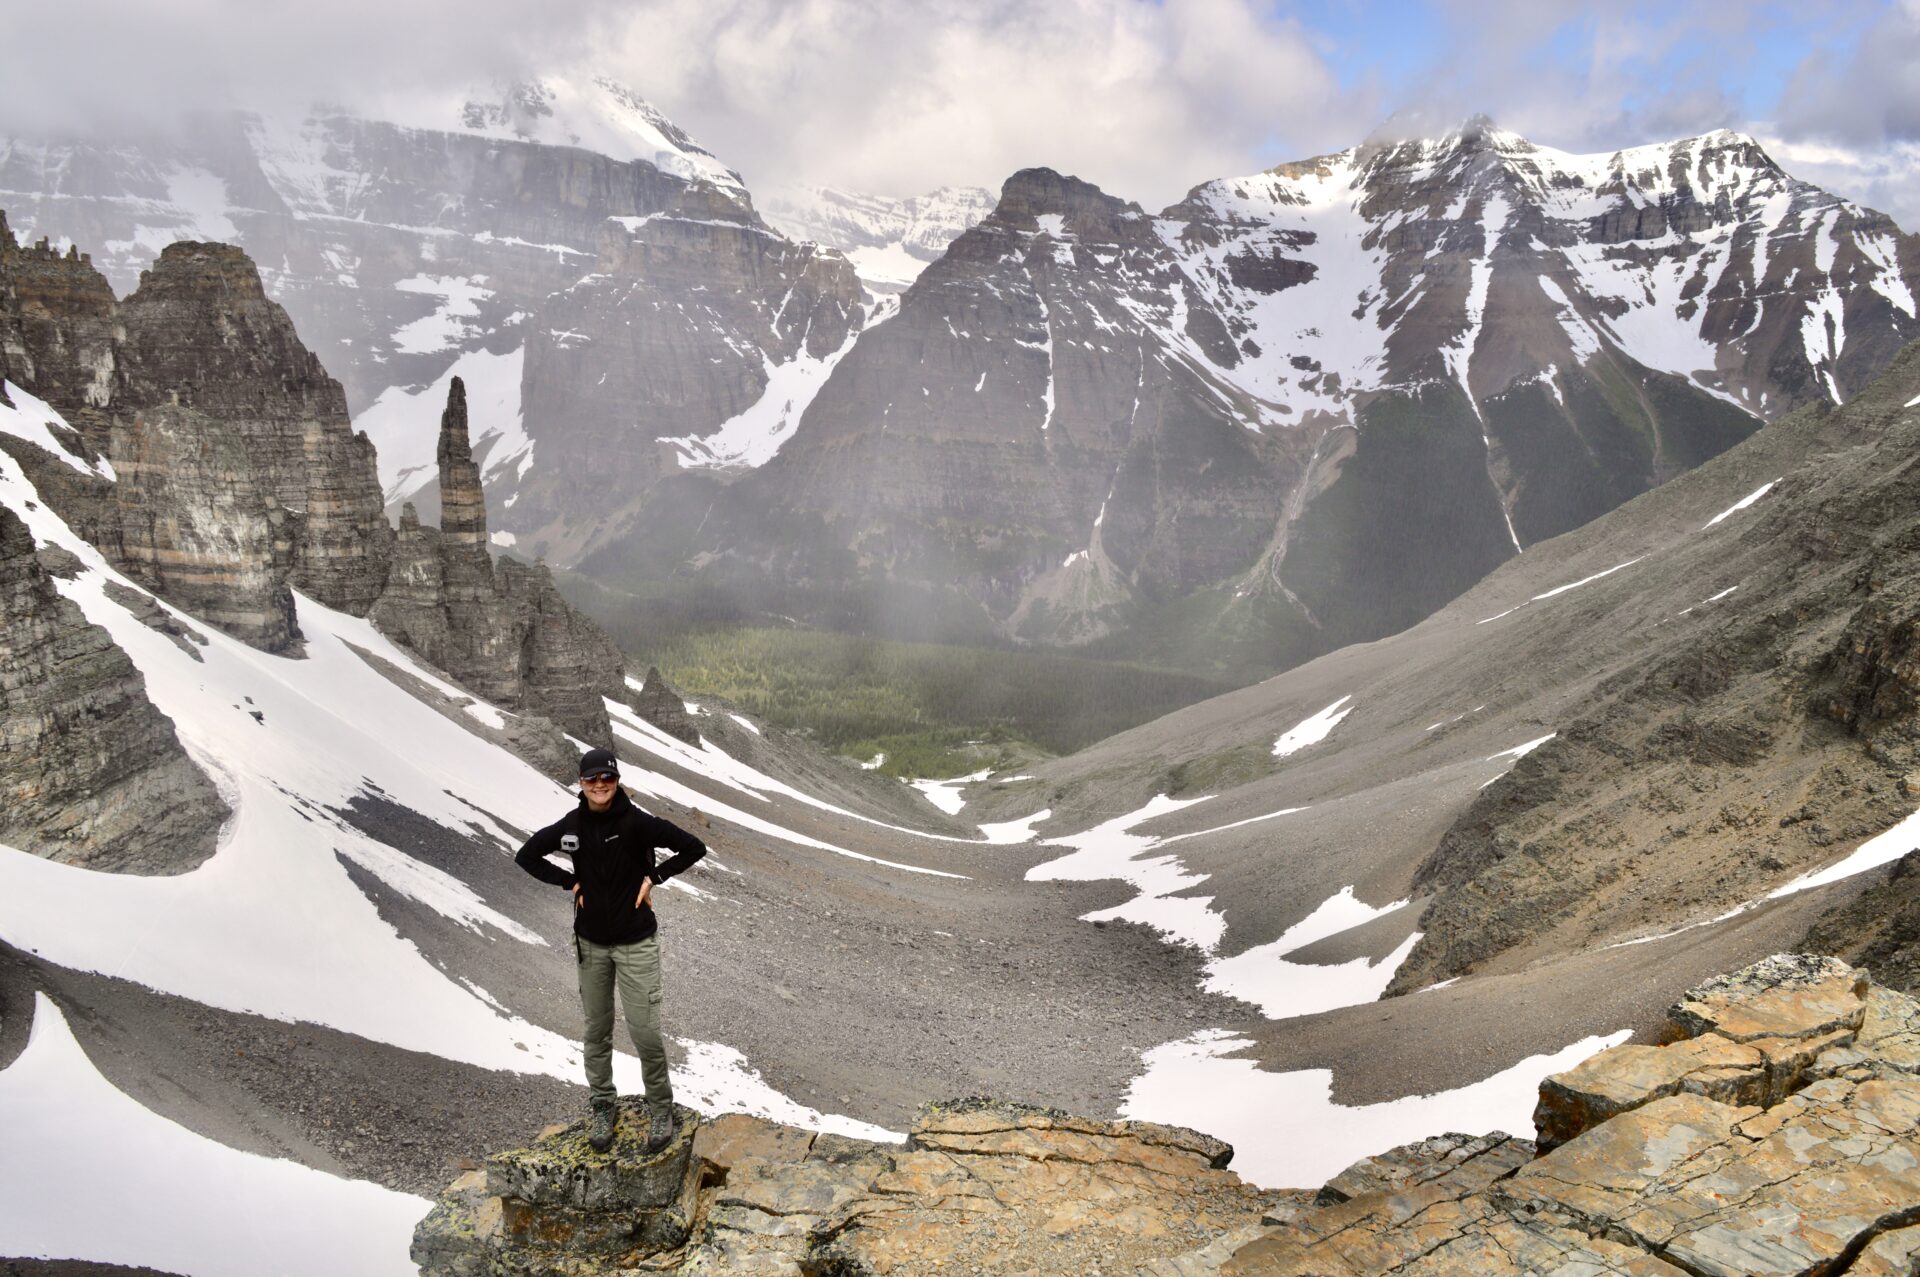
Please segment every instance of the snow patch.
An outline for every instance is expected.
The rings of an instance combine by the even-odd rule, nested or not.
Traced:
[[[1545,600],[1581,587],[1613,574],[1642,560],[1645,555],[1634,558],[1579,580],[1556,587],[1530,598],[1524,602],[1498,614],[1476,621],[1477,625],[1484,624],[1500,619],[1517,611],[1531,603]]]
[[[1551,1054],[1534,1055],[1491,1077],[1457,1089],[1370,1105],[1346,1106],[1332,1101],[1332,1070],[1312,1069],[1275,1073],[1261,1069],[1253,1058],[1228,1058],[1253,1043],[1226,1030],[1210,1029],[1145,1052],[1145,1072],[1133,1081],[1119,1110],[1122,1117],[1190,1127],[1230,1141],[1235,1149],[1234,1170],[1250,1183],[1269,1188],[1317,1186],[1364,1156],[1441,1131],[1530,1130],[1540,1079],[1570,1068],[1600,1050],[1628,1040],[1630,1030],[1585,1038]]]
[[[1345,963],[1327,965],[1289,962],[1285,956],[1304,947],[1394,913],[1410,903],[1404,900],[1376,908],[1359,901],[1349,884],[1274,941],[1207,964],[1203,988],[1255,1004],[1268,1019],[1287,1019],[1377,1000],[1419,940],[1420,932],[1411,933],[1392,953],[1375,962],[1362,956]]]
[[[993,844],[1014,844],[1029,842],[1035,835],[1034,826],[1052,816],[1051,809],[1047,807],[1026,817],[1006,822],[986,823],[979,825],[986,842]]]
[[[672,1080],[676,1100],[706,1112],[745,1112],[776,1122],[865,1140],[900,1143],[906,1135],[841,1115],[826,1114],[803,1105],[772,1088],[737,1049],[718,1043],[676,1039],[686,1050],[685,1066],[675,1071]]]
[[[1716,525],[1735,513],[1752,505],[1766,495],[1780,480],[1776,479],[1765,484],[1714,516],[1702,526],[1702,530]]]
[[[77,441],[77,433],[58,410],[10,381],[0,380],[0,392],[13,401],[12,409],[0,403],[0,432],[38,446],[63,463],[81,473],[112,480],[116,477],[109,462],[104,457],[91,464],[74,454],[54,433],[55,428],[74,434]]]
[[[780,793],[814,807],[884,827],[897,828],[827,804],[734,760],[703,738],[697,751],[648,723],[619,702],[605,700],[615,734],[620,740],[763,801],[769,801],[766,791]],[[627,787],[685,807],[698,809],[766,835],[860,861],[912,873],[959,879],[964,875],[893,862],[840,847],[786,828],[773,821],[715,798],[670,777],[652,770],[629,766],[621,774]],[[901,827],[900,833],[917,833]],[[937,835],[915,835],[935,839]]]
[[[1830,884],[1884,865],[1920,848],[1920,811],[1916,811],[1891,828],[1861,844],[1856,850],[1838,862],[1823,869],[1803,875],[1770,892],[1766,899],[1776,899]]]
[[[919,791],[937,808],[949,815],[956,815],[966,804],[959,792],[961,787],[985,780],[991,774],[990,769],[963,776],[945,779],[923,779],[910,782],[911,786]]]
[[[388,502],[405,500],[438,478],[436,453],[440,423],[454,376],[463,379],[469,409],[470,431],[477,456],[484,456],[483,479],[489,485],[524,476],[531,463],[533,445],[523,427],[521,393],[524,347],[498,355],[480,349],[462,354],[433,382],[423,387],[390,386],[352,423],[356,430],[364,431],[376,447],[383,495]]]
[[[1490,762],[1505,758],[1521,759],[1557,736],[1557,732],[1551,732],[1543,736],[1487,757],[1485,761]]]
[[[684,469],[754,469],[771,460],[791,437],[793,430],[842,357],[853,347],[861,329],[852,327],[841,347],[818,359],[806,353],[805,348],[783,364],[763,356],[766,381],[762,394],[751,406],[720,424],[711,434],[660,438],[656,441],[678,449],[677,463]]]
[[[1286,757],[1325,739],[1340,722],[1352,712],[1353,706],[1346,704],[1353,698],[1348,694],[1289,729],[1277,738],[1272,749],[1273,757]]]
[[[393,333],[394,350],[410,354],[432,353],[452,348],[479,334],[475,326],[467,322],[480,316],[479,302],[493,296],[492,290],[483,287],[485,276],[432,276],[421,274],[396,282],[393,286],[396,291],[428,295],[440,299],[433,313],[402,326]]]

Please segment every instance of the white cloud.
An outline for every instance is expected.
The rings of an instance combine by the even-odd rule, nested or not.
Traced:
[[[1321,133],[1347,140],[1377,108],[1369,92],[1345,92],[1298,24],[1271,19],[1251,0],[1069,0],[1052,4],[872,3],[865,0],[657,0],[643,9],[607,60],[744,174],[750,186],[821,180],[860,189],[909,194],[954,181],[996,187],[1016,168],[1043,165],[1073,174],[1157,209],[1200,181],[1260,166],[1255,156],[1283,129],[1293,140]]]
[[[58,20],[13,24],[7,75],[0,78],[0,134],[153,123],[174,110],[230,105],[285,112],[318,100],[412,117],[423,100],[440,112],[463,91],[527,73],[603,71],[631,84],[759,190],[786,183],[821,183],[906,195],[954,182],[997,188],[1017,168],[1045,164],[1157,210],[1197,183],[1353,145],[1396,110],[1443,128],[1479,111],[1542,143],[1582,151],[1606,150],[1730,126],[1785,139],[1779,156],[1792,171],[1917,224],[1913,146],[1920,143],[1920,1],[1836,0],[1817,18],[1759,0],[1442,0],[1322,11],[1313,28],[1266,0],[559,0],[535,7],[513,0],[331,0],[325,5],[260,5],[231,0],[70,0]]]

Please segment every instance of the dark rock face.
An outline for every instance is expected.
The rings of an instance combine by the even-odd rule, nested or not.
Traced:
[[[743,590],[803,581],[816,598],[879,592],[863,622],[946,612],[942,624],[1042,642],[1102,644],[1100,651],[1269,669],[1410,626],[1525,547],[1576,527],[1715,455],[1800,404],[1850,399],[1920,329],[1911,298],[1920,278],[1920,245],[1879,216],[1788,177],[1751,140],[1721,133],[1604,156],[1564,156],[1475,119],[1443,138],[1371,141],[1346,152],[1204,185],[1156,217],[1050,171],[1015,174],[995,210],[917,279],[894,316],[865,330],[772,463],[729,486],[660,496],[584,565],[601,575],[702,576]]]
[[[0,506],[0,594],[6,599],[0,626],[0,735],[7,743],[0,761],[0,841],[55,860],[100,869],[152,874],[186,872],[212,854],[218,829],[229,812],[213,786],[182,750],[171,723],[146,697],[144,680],[106,631],[86,621],[78,607],[60,595],[35,553],[32,536],[14,512]]]
[[[670,685],[657,666],[649,665],[641,689],[629,693],[626,700],[641,717],[668,734],[688,744],[698,746],[700,738],[699,728],[687,710],[684,697]]]
[[[544,563],[531,566],[509,559],[495,565],[488,550],[487,521],[477,465],[473,462],[464,383],[454,378],[438,441],[442,522],[440,529],[422,526],[411,503],[403,511],[385,591],[371,611],[374,623],[481,697],[502,707],[541,714],[596,745],[612,745],[612,735],[603,697],[623,694],[623,657],[608,637],[561,598]]]
[[[526,428],[539,462],[519,489],[507,523],[522,540],[570,560],[616,525],[618,512],[633,506],[661,476],[677,472],[685,458],[701,465],[738,466],[764,459],[740,454],[718,428],[760,402],[781,367],[817,366],[837,355],[865,322],[865,295],[850,262],[835,252],[788,240],[769,230],[745,202],[710,187],[695,186],[649,217],[611,219],[600,229],[596,269],[545,302],[542,327],[528,338],[524,381]],[[784,429],[798,425],[797,406]]]

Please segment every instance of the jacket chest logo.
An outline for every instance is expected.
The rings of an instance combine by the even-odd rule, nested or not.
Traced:
[[[602,842],[609,842],[617,840],[620,835],[616,832],[606,834]]]

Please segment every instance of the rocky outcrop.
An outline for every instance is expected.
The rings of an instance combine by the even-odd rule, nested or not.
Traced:
[[[701,1122],[652,1159],[637,1147],[644,1111],[633,1101],[610,1155],[586,1148],[583,1123],[551,1128],[531,1148],[500,1154],[454,1184],[416,1233],[413,1255],[426,1277],[649,1271],[793,1277],[874,1277],[941,1272],[1078,1276],[1097,1271],[1169,1277],[1515,1277],[1611,1273],[1650,1277],[1788,1277],[1912,1273],[1920,1235],[1920,1005],[1832,958],[1780,955],[1692,990],[1669,1014],[1669,1043],[1615,1047],[1542,1084],[1537,1142],[1501,1134],[1436,1136],[1361,1160],[1313,1194],[1256,1191],[1229,1171],[1229,1147],[1192,1131],[1135,1122],[1100,1122],[1007,1103],[964,1101],[925,1109],[903,1146],[821,1135],[734,1113]]]
[[[1888,869],[1885,877],[1823,915],[1800,941],[1800,947],[1812,952],[1830,954],[1873,971],[1876,982],[1909,994],[1920,995],[1920,851],[1905,855]],[[1910,799],[1920,798],[1920,779],[1911,778],[1905,790]]]
[[[12,509],[0,509],[0,724],[0,842],[56,860],[97,869],[151,874],[184,872],[214,853],[216,835],[228,811],[214,787],[186,755],[169,720],[148,701],[142,676],[105,630],[88,622],[75,604],[61,596],[35,551],[32,535]]]
[[[300,589],[328,605],[363,616],[384,586],[392,535],[383,511],[373,447],[351,430],[341,389],[299,340],[284,310],[268,299],[247,255],[227,245],[183,243],[167,247],[122,304],[84,254],[15,246],[10,234],[0,234],[0,321],[9,377],[59,411],[79,434],[68,450],[89,465],[80,471],[28,443],[9,439],[6,447],[67,522],[130,574],[178,605],[265,650],[282,651],[297,637],[290,590]]]
[[[657,666],[649,665],[641,688],[629,690],[626,700],[638,715],[664,732],[690,745],[699,746],[701,731],[686,707],[686,700],[666,679]]]
[[[106,279],[76,246],[60,253],[44,238],[30,246],[17,245],[4,213],[0,211],[0,375],[62,408],[83,439],[77,454],[99,456],[106,451],[105,409],[111,401],[118,371],[116,299]]]
[[[116,398],[116,415],[137,425],[150,413],[190,412],[196,433],[221,436],[239,445],[249,479],[288,520],[288,583],[331,607],[364,616],[384,586],[391,541],[371,442],[351,430],[343,391],[299,339],[284,309],[267,298],[254,265],[243,251],[225,244],[170,244],[120,308],[124,388]]]
[[[626,1108],[614,1149],[599,1156],[586,1147],[583,1124],[552,1129],[530,1148],[501,1154],[456,1183],[416,1232],[413,1256],[427,1276],[568,1272],[578,1277],[641,1270],[792,1277],[808,1274],[910,1274],[935,1271],[1071,1274],[1141,1270],[1259,1221],[1287,1196],[1253,1189],[1225,1168],[1232,1149],[1196,1132],[1145,1123],[1093,1121],[1018,1105],[966,1100],[926,1109],[902,1146],[805,1131],[736,1113],[705,1121],[683,1109],[684,1131],[664,1152],[648,1158],[634,1136],[646,1128],[643,1108]]]
[[[603,697],[624,695],[622,654],[605,634],[561,598],[545,565],[492,559],[479,471],[472,456],[464,382],[453,378],[437,444],[442,526],[423,527],[411,502],[403,509],[385,591],[371,610],[374,623],[482,698],[503,708],[534,711],[598,746],[613,743]]]
[[[287,649],[299,635],[289,578],[295,551],[288,513],[259,484],[243,442],[192,408],[168,402],[115,418],[109,452],[116,476],[113,493],[118,529],[118,565],[129,575],[183,609],[248,643],[274,653]]]
[[[1872,987],[1865,974],[1829,958],[1781,955],[1693,990],[1669,1014],[1669,1045],[1615,1047],[1542,1084],[1539,1157],[1516,1156],[1515,1146],[1456,1163],[1426,1158],[1434,1173],[1412,1185],[1392,1184],[1298,1217],[1239,1249],[1219,1270],[1224,1277],[1306,1277],[1310,1274],[1391,1272],[1411,1277],[1589,1272],[1668,1277],[1821,1277],[1841,1273],[1911,1273],[1920,1244],[1920,1022],[1920,1006],[1904,995]]]

